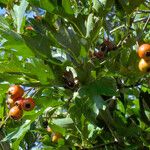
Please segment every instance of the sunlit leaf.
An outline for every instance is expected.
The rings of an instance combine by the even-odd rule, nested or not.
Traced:
[[[14,15],[12,15],[15,23],[17,27],[17,32],[20,33],[20,31],[23,19],[24,18],[26,9],[28,5],[28,2],[25,0],[21,0],[21,2],[19,6],[18,5],[14,5],[12,14]]]

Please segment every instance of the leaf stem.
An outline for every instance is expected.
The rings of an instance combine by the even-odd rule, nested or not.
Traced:
[[[124,23],[123,25],[117,27],[110,31],[110,33],[112,33],[116,31],[121,28],[125,27]]]

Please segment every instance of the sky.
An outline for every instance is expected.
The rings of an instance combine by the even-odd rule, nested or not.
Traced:
[[[6,10],[5,9],[0,7],[0,15],[4,15],[6,12]]]

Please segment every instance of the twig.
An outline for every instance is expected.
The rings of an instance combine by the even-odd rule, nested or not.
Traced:
[[[137,13],[150,13],[150,10],[138,10]]]
[[[142,84],[138,82],[137,83],[130,85],[125,85],[122,87],[127,88],[133,88],[138,86]]]
[[[112,33],[121,28],[125,27],[125,25],[120,25],[122,26],[119,26],[110,31],[110,33]]]
[[[150,14],[143,28],[143,30],[145,30],[147,26],[149,21],[150,21]]]
[[[142,18],[138,19],[133,22],[134,23],[145,21],[149,18],[147,17]]]
[[[117,145],[120,144],[116,141],[112,141],[114,142],[111,142],[103,144],[98,145],[91,148],[86,148],[89,150],[93,150],[99,148],[101,148],[107,146],[113,145]]]
[[[2,127],[6,122],[9,118],[9,114],[3,122],[2,120],[2,123],[0,125],[0,130]]]
[[[130,35],[130,32],[128,32],[124,37],[123,39],[122,39],[118,42],[117,47],[119,47],[127,40],[129,35]]]

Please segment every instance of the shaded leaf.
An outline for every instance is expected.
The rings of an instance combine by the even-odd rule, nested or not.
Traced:
[[[86,95],[86,94],[90,96],[99,95],[106,95],[110,96],[117,95],[117,90],[115,82],[116,81],[112,78],[102,78],[100,79],[95,81],[88,85],[84,87],[80,90],[81,94]]]
[[[25,70],[29,71],[27,72],[33,75],[37,76],[37,77],[41,83],[41,84],[45,84],[51,82],[49,81],[54,80],[54,76],[52,71],[50,67],[49,66],[44,64],[43,60],[37,59],[33,59],[35,58],[31,59],[30,60],[29,62],[25,64]],[[41,69],[38,69],[39,68]]]

